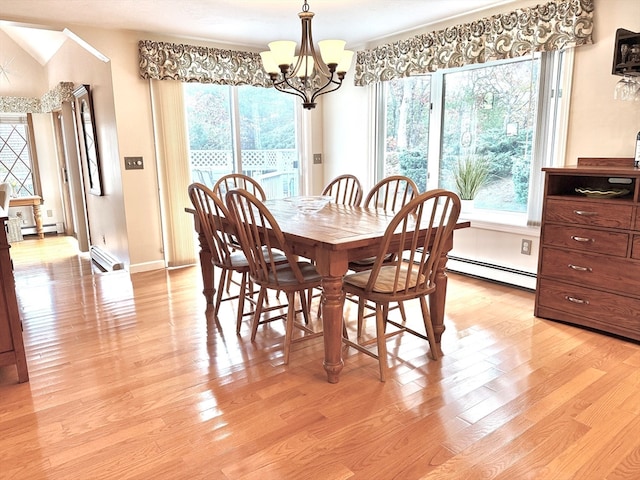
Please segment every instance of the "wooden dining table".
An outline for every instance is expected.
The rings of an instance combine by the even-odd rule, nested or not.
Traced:
[[[344,364],[342,356],[343,310],[345,296],[343,290],[343,278],[348,270],[349,262],[374,256],[378,253],[380,243],[387,227],[394,214],[381,209],[330,204],[314,214],[304,214],[297,211],[293,203],[284,199],[266,201],[265,203],[277,221],[294,254],[313,260],[322,278],[322,314],[324,349],[324,367],[329,383],[337,383]],[[428,297],[437,346],[440,350],[441,336],[445,329],[444,316],[447,282],[446,267],[448,253],[453,246],[453,234],[449,239],[438,264],[436,293]],[[215,290],[213,284],[213,269],[207,245],[197,221],[195,227],[200,236],[200,258],[206,302],[212,303]],[[469,221],[458,221],[456,229],[470,226]]]

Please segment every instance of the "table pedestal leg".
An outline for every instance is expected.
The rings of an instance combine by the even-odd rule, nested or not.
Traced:
[[[342,357],[342,331],[344,296],[342,289],[342,277],[323,277],[322,282],[322,287],[323,291],[322,298],[323,335],[324,343],[325,357],[323,365],[327,375],[329,383],[337,383],[339,379],[339,375],[344,365]]]
[[[214,295],[216,291],[214,285],[214,268],[212,262],[211,253],[209,250],[207,242],[204,234],[199,232],[199,237],[200,249],[199,256],[201,268],[201,272],[203,281],[203,291],[207,304],[213,304]]]
[[[429,307],[435,335],[435,341],[440,355],[443,355],[441,347],[441,339],[442,335],[445,330],[444,317],[446,294],[448,278],[445,272],[445,268],[448,258],[445,252],[438,262],[435,282],[437,286],[436,291],[433,295],[429,295]]]

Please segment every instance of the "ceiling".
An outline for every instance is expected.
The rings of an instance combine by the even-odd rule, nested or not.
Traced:
[[[205,40],[255,48],[265,48],[268,41],[286,39],[300,41],[300,22],[296,14],[302,10],[303,0],[44,0],[1,0],[0,28],[37,60],[44,65],[67,37],[61,33],[66,26],[73,31],[73,25],[92,26],[101,28],[133,30],[197,40]],[[313,33],[315,41],[330,38],[339,38],[347,41],[347,48],[357,48],[370,41],[500,5],[511,3],[517,0],[309,0],[310,11],[314,12]],[[29,28],[36,25],[41,28]]]

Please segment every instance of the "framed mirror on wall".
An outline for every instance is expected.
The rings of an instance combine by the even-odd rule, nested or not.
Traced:
[[[97,141],[95,121],[92,104],[90,86],[88,85],[81,85],[74,90],[75,102],[75,110],[79,145],[89,193],[100,196],[103,195],[102,182],[102,176]]]

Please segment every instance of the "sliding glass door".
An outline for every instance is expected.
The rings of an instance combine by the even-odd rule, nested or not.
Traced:
[[[299,159],[296,125],[296,109],[295,98],[272,89],[248,86],[235,87],[208,84],[186,83],[184,87],[189,140],[189,155],[193,180],[211,186],[223,175],[234,172],[240,172],[258,179],[267,193],[268,198],[279,198],[298,194],[299,188]]]

